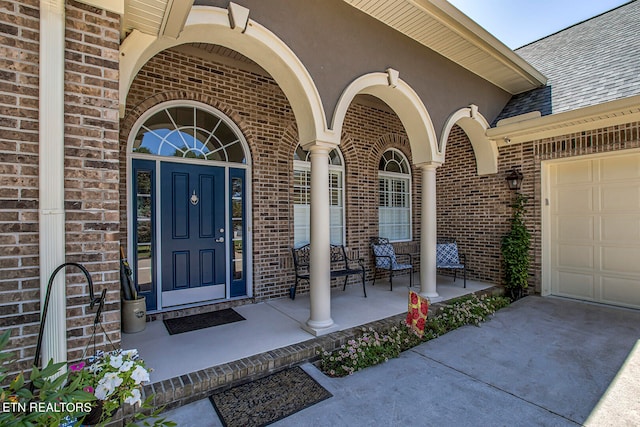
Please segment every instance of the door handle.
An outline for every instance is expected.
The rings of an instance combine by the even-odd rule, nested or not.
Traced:
[[[224,237],[219,237],[221,238],[215,239],[215,242],[222,243],[224,242]]]

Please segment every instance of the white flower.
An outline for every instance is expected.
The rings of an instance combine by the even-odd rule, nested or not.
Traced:
[[[127,397],[124,401],[126,403],[131,404],[129,405],[134,405],[138,403],[141,403],[141,394],[139,389],[134,389],[132,390],[131,391],[131,395]]]
[[[123,363],[122,356],[120,355],[116,356],[114,356],[111,358],[109,363],[111,367],[118,369],[122,364]]]
[[[121,354],[123,355],[121,356],[129,357],[129,358],[134,360],[137,358],[138,354],[138,353],[137,349],[131,349],[127,350],[123,350]]]
[[[135,384],[139,384],[144,381],[144,382],[149,381],[149,372],[141,366],[137,366],[131,374],[131,378],[135,381]]]
[[[98,384],[96,388],[95,389],[94,393],[97,399],[101,400],[105,400],[113,393],[114,389],[110,389],[104,384]]]
[[[126,372],[130,370],[133,367],[134,363],[133,361],[129,360],[124,362],[123,362],[119,369],[120,372]]]
[[[122,384],[123,380],[117,373],[113,372],[105,373],[105,376],[98,382],[98,386],[103,385],[112,392],[113,390]]]

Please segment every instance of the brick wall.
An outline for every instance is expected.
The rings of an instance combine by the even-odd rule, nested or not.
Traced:
[[[29,368],[32,362],[39,322],[38,217],[38,112],[39,1],[34,0],[19,2],[3,2],[0,6],[0,213],[0,331],[12,329],[12,338],[9,345],[18,361],[12,367],[16,371]]]
[[[446,161],[437,171],[438,235],[455,237],[458,241],[461,252],[467,253],[470,277],[495,283],[503,283],[500,248],[500,238],[508,231],[508,222],[511,215],[510,201],[514,194],[506,186],[505,177],[514,165],[525,175],[520,193],[528,197],[525,220],[532,237],[531,262],[529,284],[532,290],[540,293],[541,285],[542,251],[541,206],[541,161],[636,148],[640,147],[640,123],[630,123],[622,125],[502,147],[499,150],[498,174],[486,176],[477,176],[474,156],[470,141],[460,127],[455,126],[447,142]]]
[[[113,344],[118,348],[120,339],[119,231],[119,120],[118,116],[119,84],[119,51],[120,19],[118,15],[70,0],[66,6],[65,117],[65,178],[66,260],[82,263],[92,275],[95,291],[99,294],[104,287],[108,290],[107,299],[102,317],[103,326]],[[68,275],[67,294],[67,335],[69,360],[81,358],[92,332],[94,312],[88,308],[88,288],[83,274]],[[110,347],[104,335],[98,335],[96,341],[99,347]]]
[[[212,106],[226,114],[239,126],[249,145],[252,160],[253,264],[254,298],[258,300],[286,296],[294,279],[290,248],[293,240],[293,153],[298,143],[295,121],[288,101],[276,83],[270,77],[226,64],[215,62],[174,50],[168,50],[158,54],[141,69],[131,87],[127,100],[128,111],[121,123],[120,142],[120,198],[121,202],[120,225],[122,244],[126,243],[126,161],[127,139],[137,119],[151,107],[167,100],[196,100]],[[411,151],[401,123],[395,114],[382,109],[352,103],[346,118],[341,148],[345,162],[347,245],[354,255],[369,258],[368,239],[377,234],[377,170],[380,157],[385,148],[397,147],[411,160]],[[420,173],[413,176],[414,236],[419,236],[419,206]],[[304,293],[309,287],[305,284],[298,289]]]
[[[91,273],[98,292],[105,286],[110,290],[104,316],[105,326],[115,344],[119,343],[119,297],[117,244],[118,210],[117,138],[119,25],[119,17],[71,1],[66,4],[65,141],[65,194],[67,261],[82,262]],[[10,347],[18,360],[11,369],[26,370],[31,366],[38,334],[40,302],[38,214],[39,68],[39,1],[5,1],[0,4],[0,75],[0,263],[0,330],[13,329]],[[86,306],[88,291],[82,275],[69,274],[67,284],[69,360],[79,357],[86,344],[93,318]]]

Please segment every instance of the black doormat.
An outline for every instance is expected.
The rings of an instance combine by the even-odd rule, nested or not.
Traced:
[[[209,312],[179,318],[165,319],[163,321],[170,335],[178,334],[225,324],[245,320],[245,318],[232,309],[230,308],[217,311]]]
[[[210,399],[224,427],[258,427],[267,425],[284,418],[328,398],[333,396],[300,367],[294,367],[248,383],[211,395]]]

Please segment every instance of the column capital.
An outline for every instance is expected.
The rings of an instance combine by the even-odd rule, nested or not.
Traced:
[[[329,141],[315,140],[316,141],[311,141],[304,144],[301,143],[302,148],[308,151],[326,151],[327,154],[332,150],[338,147],[339,144],[334,142]]]
[[[432,162],[425,162],[417,164],[415,166],[421,169],[426,170],[434,170],[441,166],[443,164],[440,162],[430,161]]]

